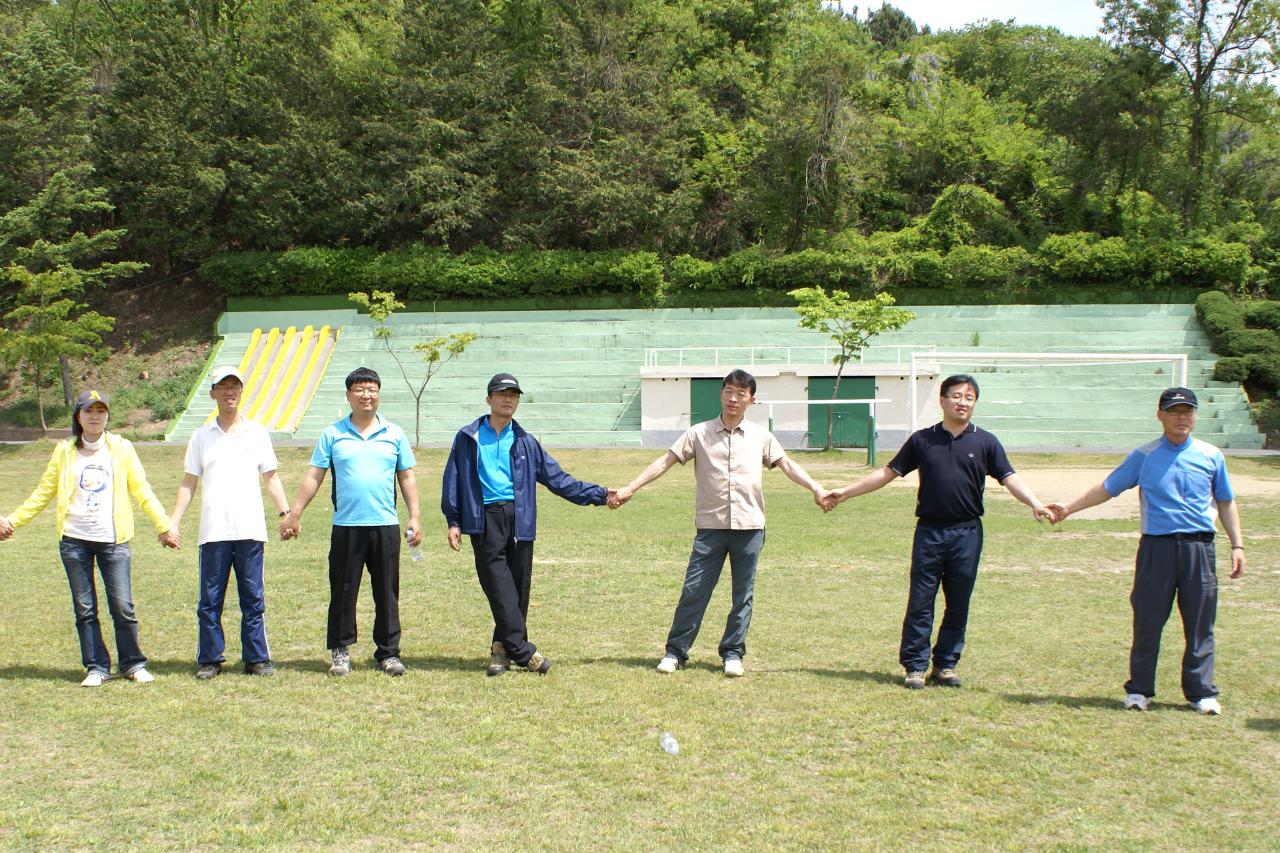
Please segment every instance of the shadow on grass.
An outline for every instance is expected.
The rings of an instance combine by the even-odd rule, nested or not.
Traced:
[[[1058,705],[1075,709],[1092,708],[1119,710],[1122,706],[1120,700],[1112,697],[1088,696],[1070,696],[1035,694],[1004,694],[1003,698],[1011,702],[1027,705]],[[1154,703],[1150,706],[1154,709],[1162,707],[1178,707],[1169,703]]]
[[[53,679],[80,682],[85,676],[85,670],[79,667],[72,668],[25,665],[0,666],[0,680],[12,679],[31,680],[46,680]]]
[[[1272,718],[1254,718],[1246,721],[1246,728],[1260,731],[1280,734],[1280,719]]]
[[[854,669],[819,669],[808,667],[798,667],[791,669],[775,669],[770,671],[779,672],[790,671],[807,673],[823,677],[836,678],[844,680],[873,682],[898,687],[902,687],[902,676],[897,674],[883,671],[870,671]]]

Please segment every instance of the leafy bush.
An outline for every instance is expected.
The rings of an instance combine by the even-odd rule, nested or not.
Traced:
[[[1217,291],[1213,291],[1200,295],[1196,301],[1197,315],[1216,348],[1221,336],[1226,332],[1244,327],[1244,317],[1242,309],[1225,294]]]
[[[1247,357],[1249,372],[1249,382],[1262,389],[1273,391],[1280,391],[1280,352],[1254,354]]]
[[[1138,260],[1127,241],[1117,237],[1098,240],[1098,235],[1086,231],[1047,237],[1037,249],[1036,263],[1042,273],[1053,280],[1089,283],[1115,283],[1132,281],[1138,268]]]
[[[1244,310],[1244,319],[1246,324],[1251,327],[1268,329],[1280,333],[1280,301],[1259,301],[1247,305]]]
[[[1214,368],[1213,379],[1217,381],[1243,383],[1248,379],[1250,368],[1249,358],[1239,357],[1224,357],[1218,359]]]
[[[1259,428],[1264,431],[1280,430],[1280,399],[1270,398],[1260,402],[1257,408],[1257,419]]]
[[[1280,358],[1280,337],[1276,333],[1266,329],[1257,329],[1239,328],[1222,333],[1219,338],[1219,348],[1225,355],[1239,356],[1257,353],[1270,353]]]

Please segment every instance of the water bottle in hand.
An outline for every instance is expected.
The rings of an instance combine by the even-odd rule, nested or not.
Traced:
[[[680,752],[680,747],[676,739],[668,732],[663,732],[660,737],[659,742],[663,750],[672,755],[676,755]]]
[[[409,553],[412,561],[419,562],[423,560],[423,553],[420,546],[416,545],[409,545]],[[414,529],[410,528],[405,531],[406,544],[411,539],[414,533]]]

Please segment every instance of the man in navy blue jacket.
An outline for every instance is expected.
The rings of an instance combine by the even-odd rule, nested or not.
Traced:
[[[536,486],[539,482],[559,496],[579,505],[605,505],[609,492],[605,487],[577,480],[562,470],[554,458],[513,419],[522,391],[514,376],[501,372],[489,381],[486,400],[491,412],[457,431],[443,476],[441,508],[448,525],[448,543],[455,552],[460,549],[462,533],[470,536],[478,578],[490,605],[495,624],[487,676],[501,675],[512,664],[545,675],[552,663],[528,641],[526,624],[531,580],[533,545],[536,534]]]

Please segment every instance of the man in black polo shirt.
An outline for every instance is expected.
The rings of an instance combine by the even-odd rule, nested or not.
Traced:
[[[928,679],[943,686],[958,687],[962,684],[955,672],[964,643],[969,601],[975,583],[982,543],[983,488],[988,474],[999,482],[1017,499],[1031,508],[1036,518],[1052,521],[1053,516],[1020,480],[995,436],[970,423],[979,393],[975,379],[965,374],[950,376],[942,382],[940,398],[943,421],[912,434],[891,462],[885,467],[852,484],[831,492],[828,501],[831,508],[846,500],[874,491],[918,468],[917,523],[912,549],[911,584],[900,649],[900,662],[906,671],[905,686],[913,690],[925,687],[936,594],[941,584],[946,606],[936,642],[932,648],[933,669]]]

